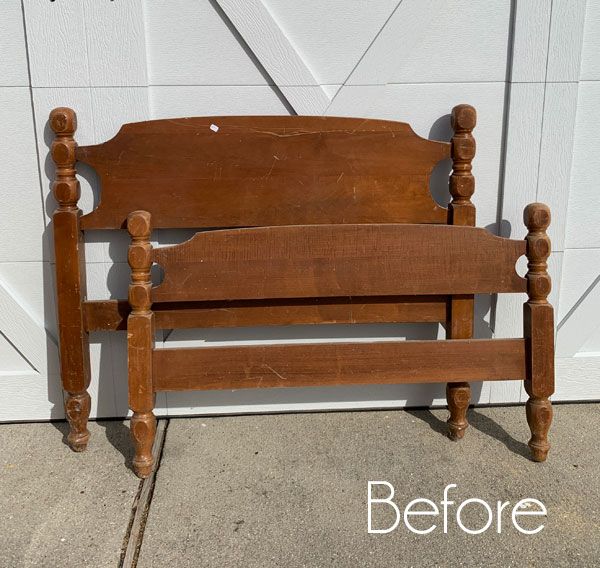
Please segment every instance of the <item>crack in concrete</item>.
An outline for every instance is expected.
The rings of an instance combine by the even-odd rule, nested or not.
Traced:
[[[152,452],[156,464],[152,473],[148,478],[140,481],[138,491],[132,504],[130,519],[123,541],[121,556],[119,561],[118,568],[135,568],[143,542],[144,531],[153,496],[157,473],[161,462],[169,419],[158,420],[156,435]]]

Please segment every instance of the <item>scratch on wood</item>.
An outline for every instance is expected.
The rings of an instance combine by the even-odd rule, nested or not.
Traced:
[[[271,371],[282,380],[285,381],[289,380],[287,378],[283,376],[274,369],[268,365],[266,364],[262,365]]]

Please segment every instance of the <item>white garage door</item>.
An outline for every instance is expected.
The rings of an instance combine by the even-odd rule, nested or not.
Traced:
[[[56,362],[56,334],[50,218],[54,205],[49,190],[53,171],[48,158],[49,132],[46,122],[50,108],[70,105],[79,114],[78,143],[99,143],[113,136],[123,122],[190,115],[247,114],[323,114],[406,120],[421,136],[449,140],[449,112],[456,103],[470,103],[478,109],[475,205],[479,224],[503,236],[524,237],[521,215],[525,204],[540,199],[553,208],[551,273],[555,281],[551,300],[557,309],[558,353],[557,400],[600,399],[600,329],[597,316],[600,305],[600,211],[597,185],[600,174],[600,59],[600,3],[590,0],[493,1],[461,0],[177,0],[75,1],[4,0],[0,12],[0,111],[2,118],[0,185],[3,192],[0,232],[0,421],[62,417],[62,397]],[[443,385],[408,385],[396,386],[166,394],[158,398],[159,412],[172,414],[444,404]],[[436,337],[440,332],[436,326],[370,326],[193,332],[183,331],[160,335],[166,345],[200,341],[300,341],[352,337]],[[121,416],[127,414],[124,333],[92,334],[92,416]],[[125,261],[126,238],[97,233],[89,236],[87,250],[89,298],[125,297],[129,271]],[[522,297],[478,298],[475,329],[479,337],[520,335]],[[473,386],[473,400],[481,404],[523,401],[521,385],[511,382]],[[97,197],[94,176],[82,170],[83,210],[90,211]],[[432,189],[438,201],[446,200],[447,163],[438,170]],[[155,236],[160,245],[180,240],[183,234],[164,230]]]

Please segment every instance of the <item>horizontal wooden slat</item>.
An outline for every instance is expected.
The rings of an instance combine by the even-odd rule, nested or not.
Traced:
[[[514,379],[523,380],[525,376],[525,339],[481,339],[476,340],[408,341],[394,341],[366,343],[332,343],[269,345],[229,347],[157,349],[153,353],[153,388],[157,391],[230,389],[367,384],[391,384]]]
[[[164,281],[152,290],[153,302],[344,296],[415,295],[463,294],[526,291],[526,281],[515,272],[515,262],[525,251],[525,242],[500,238],[481,228],[434,225],[315,225],[237,229],[197,233],[193,238],[181,244],[153,250],[153,260],[164,268]]]
[[[332,298],[233,302],[158,303],[154,306],[156,327],[162,329],[263,326],[268,325],[372,323],[409,323],[426,322],[439,323],[445,321],[447,302],[444,296],[425,296],[419,297]],[[130,307],[126,300],[107,300],[103,301],[88,301],[84,303],[85,326],[88,331],[126,330]]]
[[[370,177],[356,178],[351,189],[338,183],[340,172],[337,176],[299,175],[292,180],[284,176],[253,179],[254,186],[241,193],[239,180],[221,180],[217,183],[211,180],[198,179],[167,182],[159,178],[146,179],[139,181],[115,179],[108,185],[110,193],[103,190],[98,208],[80,219],[83,230],[124,228],[124,221],[129,212],[142,209],[152,213],[154,228],[200,228],[342,223],[447,223],[447,209],[436,206],[428,192],[428,177],[424,175],[396,176],[375,181]],[[135,192],[136,187],[143,187],[144,193]]]
[[[100,175],[101,199],[97,208],[81,220],[82,229],[122,228],[129,213],[135,210],[148,210],[152,215],[154,228],[264,226],[298,224],[395,222],[418,223],[447,223],[447,210],[435,203],[429,191],[429,176],[437,162],[450,156],[450,144],[422,139],[405,123],[355,118],[280,116],[229,116],[150,121],[124,125],[114,138],[102,144],[77,148],[77,159],[93,166]]]
[[[87,331],[108,331],[125,330],[127,327],[127,318],[131,310],[130,306],[127,300],[96,300],[83,302],[83,312],[84,326]]]

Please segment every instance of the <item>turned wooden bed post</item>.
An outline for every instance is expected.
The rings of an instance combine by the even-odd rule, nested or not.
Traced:
[[[448,208],[448,224],[457,225],[475,226],[476,218],[475,206],[470,200],[475,188],[475,180],[472,174],[472,161],[475,155],[476,144],[472,132],[476,125],[476,109],[469,105],[463,104],[452,108],[451,122],[454,133],[451,143],[451,153],[453,164],[453,169],[450,179],[450,191],[452,200]],[[473,337],[474,301],[472,295],[459,296],[455,294],[449,301],[446,325],[446,339],[468,339]],[[447,383],[446,391],[449,413],[448,423],[450,439],[457,440],[462,438],[468,425],[466,415],[471,396],[471,388],[468,382]]]
[[[128,261],[131,268],[131,283],[129,287],[129,301],[132,310],[128,318],[128,358],[129,406],[133,413],[131,420],[131,433],[135,449],[133,464],[134,470],[139,477],[144,478],[149,476],[153,467],[152,447],[156,431],[156,419],[153,413],[155,398],[152,381],[152,351],[154,347],[155,324],[154,314],[151,310],[151,282],[152,246],[150,242],[151,228],[151,214],[144,211],[136,211],[129,214],[127,221],[127,228],[132,239],[128,253]]]
[[[548,397],[554,393],[554,325],[553,308],[547,299],[551,289],[551,280],[547,270],[547,262],[551,249],[551,243],[546,231],[551,219],[550,208],[543,203],[533,203],[526,207],[524,213],[524,221],[528,229],[527,244],[528,271],[526,275],[527,280],[528,300],[524,305],[524,334],[527,344],[527,357],[525,389],[529,396],[526,406],[527,419],[532,435],[529,444],[533,460],[539,462],[545,461],[550,447],[547,437],[553,414],[551,404]]]
[[[51,110],[49,123],[56,136],[51,147],[51,153],[56,169],[53,191],[58,206],[53,215],[53,220],[60,352],[61,374],[63,388],[66,393],[65,411],[70,427],[68,438],[69,446],[75,451],[85,451],[90,435],[87,426],[91,403],[87,389],[90,382],[89,348],[88,334],[84,327],[82,315],[82,302],[86,296],[84,243],[80,223],[81,211],[77,205],[80,195],[80,186],[76,177],[75,162],[76,143],[73,137],[77,126],[75,111],[62,107]]]

